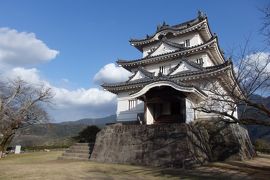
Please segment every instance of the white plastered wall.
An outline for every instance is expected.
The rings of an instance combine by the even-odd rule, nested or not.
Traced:
[[[155,64],[147,65],[144,67],[147,71],[156,73],[155,74],[155,76],[157,76],[159,72],[159,67],[161,66],[165,66],[165,74],[169,73],[169,69],[173,68],[178,65],[181,60],[182,59],[177,59],[172,61],[159,63]],[[207,54],[205,53],[200,53],[202,54],[198,54],[187,57],[187,60],[190,61],[196,62],[196,59],[200,58],[204,58],[203,59],[204,62],[203,67],[213,66],[213,64],[211,60]],[[193,70],[195,69],[193,68],[187,67],[188,69]],[[183,70],[188,70],[185,68],[183,68]]]
[[[194,121],[195,117],[195,113],[193,108],[194,106],[192,101],[187,98],[186,99],[186,123],[190,123],[190,122]]]
[[[180,44],[184,44],[185,42],[185,40],[189,39],[190,41],[190,46],[195,46],[203,43],[203,41],[201,37],[198,33],[194,32],[194,33],[185,34],[181,36],[176,37],[169,39],[169,41],[174,42]],[[144,47],[143,50],[143,57],[147,56],[151,50],[152,49],[156,49],[158,47],[158,43],[156,43],[156,44]],[[170,47],[167,45],[168,46],[167,48],[168,50],[172,50],[172,47]],[[156,56],[159,53],[155,53]],[[163,46],[161,49],[164,48]]]
[[[153,110],[151,106],[147,106],[146,109],[146,118],[145,116],[146,120],[146,124],[149,125],[153,124],[154,122],[153,113],[152,115]]]
[[[150,72],[154,72],[155,74],[155,76],[157,76],[159,72],[159,67],[161,66],[165,66],[165,73],[163,74],[167,74],[169,71],[169,69],[175,66],[179,63],[179,60],[174,60],[174,61],[159,63],[145,66],[144,68],[148,71]]]
[[[205,53],[201,53],[193,55],[188,57],[189,60],[195,62],[196,64],[196,59],[202,58],[204,63],[203,62],[203,67],[213,66],[214,65],[213,62],[210,58],[207,53],[203,52]]]
[[[158,47],[159,48],[155,50],[150,56],[154,56],[166,53],[172,52],[176,50],[178,50],[178,48],[173,47],[163,43]]]
[[[145,69],[150,72],[154,72],[155,74],[155,76],[157,76],[159,72],[159,68],[160,66],[164,66],[165,68],[165,74],[169,73],[169,69],[173,68],[178,65],[178,63],[182,60],[180,59],[176,59],[176,60],[154,64],[144,66]],[[210,58],[207,54],[208,53],[199,53],[201,54],[197,54],[187,57],[187,60],[190,61],[196,62],[196,59],[201,58],[203,58],[203,63],[204,61],[203,67],[213,66],[214,65],[211,59]],[[182,69],[185,70],[187,69]]]
[[[133,78],[129,80],[131,81],[143,78],[146,76],[140,71],[137,71]]]
[[[218,81],[214,82],[209,83],[210,84],[206,86],[204,92],[210,97],[217,96],[217,98],[221,98],[219,94],[219,96],[209,92],[207,89],[211,89],[211,87],[212,83],[214,83],[214,87],[218,90],[221,95],[223,94],[225,95],[227,93]],[[209,109],[214,109],[221,112],[228,112],[226,113],[230,114],[233,112],[230,110],[230,106],[228,106],[228,103],[224,102],[219,102],[215,101],[215,106],[214,106]],[[196,118],[201,119],[209,119],[213,117],[218,117],[218,115],[213,113],[207,113],[196,111]],[[233,114],[234,117],[238,118],[238,116],[237,109]],[[210,100],[211,98],[206,99],[206,100],[208,104],[211,104]],[[199,107],[203,105],[202,104],[198,104]],[[228,100],[233,101],[232,99],[228,99]],[[204,104],[203,106],[205,106]]]
[[[145,57],[150,53],[152,49],[156,49],[159,45],[158,41],[157,43],[156,43],[153,45],[144,47],[143,50],[143,57]]]
[[[191,33],[187,35],[180,36],[170,39],[170,41],[180,44],[182,44],[186,41],[184,40],[190,39],[190,46],[195,46],[203,43],[203,41],[199,34],[197,33]]]
[[[130,98],[128,93],[120,93],[121,94],[118,94],[117,102],[118,100],[117,107],[117,113],[116,111],[117,117],[117,121],[136,121],[137,119],[137,114],[140,113],[144,113],[144,102],[139,100],[137,100],[137,105],[133,108],[129,109],[129,100],[135,100]]]
[[[187,63],[186,62],[182,62],[180,65],[171,75],[174,75],[180,72],[185,71],[194,71],[198,70]]]

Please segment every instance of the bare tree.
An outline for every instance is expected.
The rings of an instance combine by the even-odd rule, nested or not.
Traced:
[[[270,36],[270,4],[269,4],[263,8],[260,9],[261,13],[262,11],[263,17],[263,25],[261,29],[262,34],[266,37],[266,42],[267,40],[268,45],[270,45],[270,38],[269,40]]]
[[[231,63],[231,68],[227,71],[225,75],[216,78],[212,80],[207,81],[205,85],[205,89],[209,95],[206,100],[196,107],[195,106],[195,110],[200,111],[206,113],[210,113],[215,114],[219,117],[229,122],[253,125],[259,125],[270,126],[270,110],[264,102],[256,101],[255,97],[258,95],[262,96],[269,95],[270,91],[270,54],[259,52],[246,56],[244,52],[239,61],[235,63],[236,65],[234,69]],[[260,115],[266,117],[266,120],[262,120],[254,116],[246,116],[248,111],[253,111],[253,113],[260,113]],[[241,107],[241,111],[237,110]],[[236,115],[238,111],[238,118]]]
[[[44,86],[40,86],[36,85],[34,86],[19,79],[18,80],[7,82],[1,82],[0,85],[0,157],[13,138],[16,132],[20,129],[36,124],[46,122],[48,121],[48,117],[46,112],[44,109],[44,105],[50,102],[53,96],[51,92],[51,89]]]
[[[223,77],[217,77],[217,79],[207,82],[204,89],[209,92],[210,95],[206,101],[194,109],[206,113],[212,113],[217,115],[223,119],[228,119],[229,122],[246,124],[251,125],[259,125],[270,126],[270,108],[264,102],[253,99],[258,95],[264,97],[270,95],[270,53],[266,53],[262,51],[252,52],[248,50],[249,44],[249,38],[240,50],[240,55],[234,57],[234,68],[231,64],[231,69],[227,71],[226,77],[230,76],[236,81],[231,81]],[[260,10],[263,14],[263,20],[261,32],[266,38],[267,43],[265,48],[269,50],[270,42],[270,3],[269,5]],[[235,114],[240,106],[241,111],[236,118]],[[253,116],[245,116],[250,111],[252,110]],[[217,83],[218,78],[222,84]],[[263,121],[259,116],[264,117]],[[257,117],[255,113],[260,114]]]

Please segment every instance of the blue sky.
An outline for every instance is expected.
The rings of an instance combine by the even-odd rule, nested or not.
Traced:
[[[92,104],[87,106],[87,101],[81,106],[79,102],[74,102],[77,99],[89,98],[89,94],[83,97],[78,97],[82,89],[81,95],[90,89],[96,88],[101,89],[93,79],[96,73],[107,64],[115,62],[118,58],[133,59],[141,56],[140,52],[136,49],[129,45],[128,39],[133,38],[140,38],[155,31],[157,25],[165,21],[169,24],[177,24],[195,18],[199,9],[207,14],[212,32],[217,33],[221,48],[228,52],[232,50],[237,51],[239,46],[245,42],[245,38],[251,36],[252,47],[257,48],[264,48],[263,38],[259,32],[262,22],[262,15],[259,9],[267,5],[270,1],[260,0],[239,0],[209,1],[189,0],[179,1],[175,0],[159,1],[134,0],[130,1],[125,0],[111,1],[98,0],[94,1],[80,0],[48,0],[44,1],[40,0],[12,0],[4,1],[0,0],[0,28],[8,28],[8,31],[16,30],[15,34],[19,34],[23,32],[35,34],[35,38],[43,42],[48,49],[59,52],[47,57],[47,61],[38,61],[35,63],[12,64],[9,68],[0,69],[3,74],[7,70],[12,71],[15,67],[20,67],[24,70],[32,70],[31,73],[36,73],[38,79],[47,83],[54,87],[66,90],[65,92],[74,97],[72,102],[67,102],[71,105],[66,108],[57,108],[51,113],[55,121],[69,120],[73,120],[84,117],[99,117],[114,113],[115,109],[115,97],[109,96],[102,105]],[[65,112],[70,110],[74,115]],[[92,96],[88,102],[92,103]]]

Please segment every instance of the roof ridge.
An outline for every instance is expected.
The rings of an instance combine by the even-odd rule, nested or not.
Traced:
[[[159,42],[159,45],[151,52],[146,56],[144,57],[150,57],[162,44],[162,42]]]
[[[218,65],[208,67],[204,67],[202,71],[190,71],[180,72],[174,75],[171,75],[172,78],[181,76],[183,77],[193,75],[198,75],[202,73],[209,73],[217,71],[215,70],[220,70],[224,68],[225,69],[230,67],[231,65],[231,63],[225,62],[225,63]]]
[[[190,76],[194,75],[198,75],[202,74],[215,72],[217,70],[221,70],[224,68],[225,71],[227,69],[225,68],[230,68],[232,64],[230,61],[227,61],[220,65],[211,66],[206,68],[205,67],[203,71],[190,71],[182,73],[181,72],[174,75],[165,75],[163,74],[159,76],[153,76],[153,78],[143,78],[132,81],[129,81],[128,84],[126,83],[128,82],[112,83],[105,83],[101,86],[104,87],[115,87],[125,85],[131,85],[137,84],[143,82],[147,82],[151,80],[163,79],[174,80],[174,78]]]
[[[143,58],[150,57],[163,43],[176,48],[185,49],[185,47],[181,44],[180,44],[170,41],[165,37],[163,38],[162,38],[157,47],[146,56]]]
[[[153,78],[154,74],[154,72],[150,72],[146,70],[142,67],[141,66],[137,68],[139,69],[131,76],[130,76],[128,80],[124,82],[130,82],[131,80],[139,71],[143,73],[146,77],[151,78]]]
[[[189,60],[185,59],[181,59],[178,64],[174,67],[168,70],[171,71],[167,74],[170,75],[177,70],[180,65],[184,62],[185,62],[191,66],[201,70],[205,69],[200,65]]]
[[[173,47],[174,47],[182,49],[186,49],[185,45],[184,47],[183,44],[176,43],[171,41],[165,37],[160,41],[162,42]]]
[[[136,42],[150,40],[152,38],[158,33],[164,30],[168,30],[168,29],[177,31],[178,30],[183,30],[189,28],[198,24],[204,20],[208,18],[207,17],[203,18],[197,17],[196,18],[189,20],[179,24],[173,25],[171,26],[165,23],[166,24],[162,23],[164,24],[158,26],[156,32],[152,35],[148,35],[147,33],[146,38],[140,39],[133,38],[129,40],[129,42],[133,42],[138,41]]]
[[[171,54],[183,51],[187,51],[195,48],[199,48],[198,47],[206,45],[210,43],[216,39],[217,39],[217,36],[214,36],[206,42],[204,43],[193,46],[183,49],[176,50],[171,52],[160,54],[153,56],[149,56],[133,60],[128,61],[126,60],[122,60],[120,59],[116,62],[119,63],[129,63],[136,62],[149,59],[151,58],[155,58],[168,55]]]
[[[182,82],[182,81],[176,79],[172,79],[168,76],[157,76],[157,77],[152,79],[148,79],[144,78],[145,79],[140,79],[140,81],[136,81],[136,82],[131,81],[131,82],[127,84],[127,83],[109,84],[104,84],[101,86],[108,90],[112,92],[122,91],[121,90],[121,86],[125,85],[136,85],[136,87],[135,88],[142,88],[147,85],[147,84],[152,83],[163,81],[171,82],[179,86],[186,87],[194,88],[200,92],[201,93],[205,95],[205,93],[196,86]],[[108,89],[110,88],[119,88],[117,89]],[[141,85],[137,85],[135,84],[139,84]],[[124,90],[123,88],[122,86],[122,90]],[[130,89],[134,89],[134,87],[133,88]]]
[[[153,77],[154,76],[154,72],[147,71],[147,70],[140,66],[138,69],[138,71],[140,71],[145,75],[149,77]]]

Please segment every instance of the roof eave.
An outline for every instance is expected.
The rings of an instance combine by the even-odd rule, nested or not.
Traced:
[[[147,38],[143,39],[130,39],[129,41],[131,45],[135,47],[142,52],[143,46],[147,45],[146,44],[152,43],[156,40],[150,40],[152,39],[159,33],[163,31],[168,30],[171,28],[177,28],[178,26],[179,25],[175,25],[173,26],[167,27],[163,29],[158,30],[152,35]],[[194,19],[181,24],[185,25],[188,27],[184,28],[178,30],[180,31],[185,30],[185,29],[192,28],[192,27],[197,25],[203,21],[206,20],[208,28],[209,26],[207,21],[207,17],[201,18],[198,17]],[[197,21],[196,23],[191,25],[191,26],[187,26],[188,25],[187,24],[191,22],[195,22],[197,19],[198,23]],[[140,42],[144,42],[145,41],[151,41],[145,44],[139,44]]]
[[[216,36],[212,36],[214,37],[207,42],[203,44],[196,46],[192,47],[189,49],[179,50],[179,52],[176,51],[165,54],[161,54],[156,56],[152,56],[147,59],[140,59],[128,61],[126,60],[118,60],[117,63],[123,67],[129,69],[129,70],[133,68],[134,65],[132,65],[132,63],[135,64],[141,63],[140,64],[144,63],[142,61],[150,60],[152,58],[159,58],[164,59],[166,58],[162,56],[169,56],[171,54],[175,53],[179,53],[186,51],[188,52],[186,53],[191,53],[187,51],[191,51],[197,48],[203,48],[203,46],[207,46],[212,43],[215,42]]]

